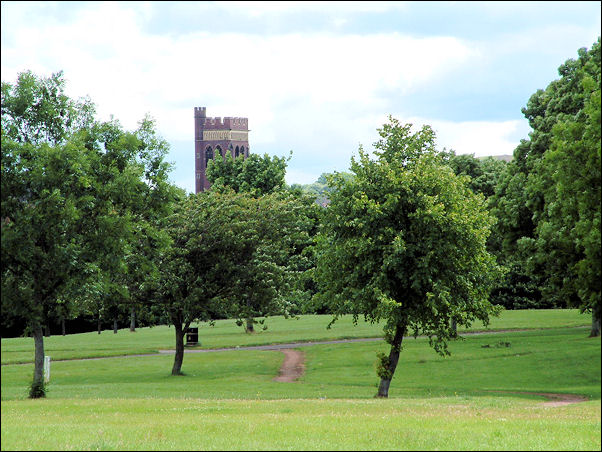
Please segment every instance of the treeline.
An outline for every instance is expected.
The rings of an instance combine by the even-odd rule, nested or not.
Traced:
[[[494,158],[479,159],[436,148],[435,133],[427,125],[417,132],[393,118],[379,130],[373,158],[361,148],[348,173],[324,174],[312,187],[287,186],[284,179],[289,158],[252,154],[247,158],[219,158],[208,163],[207,176],[213,187],[204,193],[188,194],[169,182],[168,143],[157,134],[152,118],[144,117],[134,131],[126,131],[117,120],[97,121],[92,101],[65,96],[62,72],[43,79],[28,71],[20,74],[15,84],[2,82],[2,327],[18,325],[35,339],[35,365],[30,397],[43,397],[44,334],[48,327],[78,318],[95,318],[98,329],[112,321],[115,334],[120,323],[173,324],[176,352],[171,374],[182,374],[185,335],[192,323],[232,317],[248,333],[267,326],[262,319],[270,315],[333,314],[333,321],[345,314],[383,322],[391,353],[379,357],[380,395],[385,398],[398,361],[403,337],[408,333],[428,335],[436,352],[447,354],[447,341],[457,337],[456,326],[487,321],[503,308],[574,307],[592,313],[592,335],[599,335],[600,305],[600,40],[589,50],[579,49],[579,57],[560,66],[561,78],[533,95],[523,110],[534,131],[517,148],[510,164]]]

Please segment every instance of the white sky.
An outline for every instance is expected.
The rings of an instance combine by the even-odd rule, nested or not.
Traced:
[[[324,172],[346,171],[360,143],[368,150],[378,138],[376,131],[390,114],[404,122],[431,125],[437,133],[439,147],[477,155],[511,154],[521,138],[527,138],[529,128],[520,111],[534,92],[558,77],[557,68],[569,58],[576,58],[578,47],[590,48],[600,35],[600,2],[129,2],[1,2],[1,81],[14,82],[18,73],[28,69],[45,76],[63,69],[69,94],[74,97],[90,95],[102,120],[112,114],[131,130],[147,112],[156,119],[160,134],[172,145],[168,160],[175,164],[171,179],[189,192],[194,190],[194,158],[193,107],[205,105],[209,116],[240,116],[249,118],[251,152],[282,156],[294,151],[287,172],[287,183],[312,183]]]

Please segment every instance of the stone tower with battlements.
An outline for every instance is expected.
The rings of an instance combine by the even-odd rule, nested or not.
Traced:
[[[207,179],[205,173],[208,161],[220,155],[224,159],[228,152],[235,158],[241,156],[245,158],[249,155],[248,132],[248,118],[228,117],[206,117],[206,107],[194,107],[195,144],[195,193],[201,192],[209,188],[210,184]]]

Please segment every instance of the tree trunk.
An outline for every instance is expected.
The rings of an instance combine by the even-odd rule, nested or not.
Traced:
[[[245,331],[247,333],[252,333],[254,332],[254,328],[253,323],[254,325],[254,320],[251,314],[250,298],[247,295],[246,298],[247,313],[247,317]]]
[[[36,398],[45,397],[44,388],[44,359],[45,353],[44,348],[43,329],[41,325],[36,325],[33,330],[33,334],[35,350],[34,359],[34,374],[30,394],[30,398]]]
[[[50,332],[50,328],[48,322],[47,322],[44,327],[44,335],[45,337],[49,337],[51,336]]]
[[[452,319],[450,322],[450,328],[455,336],[456,334],[457,336],[457,323],[455,319]]]
[[[63,316],[61,319],[61,324],[62,336],[66,336],[66,330],[65,319]]]
[[[602,309],[598,306],[599,307],[594,307],[592,310],[592,326],[591,330],[590,337],[596,337],[600,336],[601,332],[600,330],[601,326],[601,313]]]
[[[114,334],[117,334],[118,330],[118,324],[117,317],[114,317],[113,326],[113,330]]]
[[[399,359],[403,337],[406,331],[406,325],[396,327],[395,334],[391,343],[391,348],[388,360],[387,370],[388,378],[381,378],[379,387],[377,397],[387,398],[389,387],[397,366]]]
[[[172,370],[172,375],[181,375],[181,370],[183,361],[184,351],[184,331],[180,322],[174,322],[176,337],[176,344],[175,351],[174,362]]]
[[[248,333],[254,333],[254,321],[253,317],[248,317],[246,321],[246,325],[245,332]]]
[[[97,331],[100,336],[101,333],[101,320],[100,311],[98,312],[97,323]]]
[[[135,307],[131,307],[130,316],[130,332],[135,332],[136,318],[136,316]]]

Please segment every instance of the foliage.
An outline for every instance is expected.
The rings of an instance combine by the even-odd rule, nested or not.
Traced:
[[[128,270],[125,256],[136,240],[135,227],[153,216],[167,201],[169,190],[166,177],[169,166],[162,161],[167,150],[166,143],[156,139],[153,121],[146,117],[134,133],[124,132],[115,120],[102,124],[93,120],[93,106],[89,101],[73,102],[64,93],[64,83],[61,72],[45,80],[27,72],[20,74],[16,85],[2,83],[2,313],[26,320],[30,332],[40,340],[42,327],[54,316],[67,316],[92,309],[100,316],[108,294],[127,294],[127,289],[119,280]],[[42,377],[43,340],[36,341],[35,385]]]
[[[542,193],[544,209],[537,218],[536,239],[525,241],[524,246],[534,247],[533,268],[540,268],[548,281],[543,295],[550,296],[552,292],[585,311],[592,311],[594,322],[598,322],[596,335],[600,335],[601,294],[600,282],[602,278],[601,265],[601,162],[600,87],[601,83],[600,44],[599,40],[588,53],[580,52],[580,60],[574,75],[579,82],[573,94],[582,100],[582,107],[574,114],[559,115],[551,130],[551,143],[529,179],[528,189]]]
[[[499,180],[507,165],[506,161],[493,157],[476,158],[472,155],[464,154],[456,155],[454,151],[450,151],[446,159],[456,175],[466,175],[470,177],[469,186],[475,193],[482,193],[486,198],[490,198],[494,193]]]
[[[493,304],[502,306],[506,309],[546,309],[555,307],[547,298],[542,298],[540,288],[531,275],[525,272],[521,266],[514,262],[509,266],[501,282],[492,289],[490,296],[490,300]]]
[[[316,182],[309,184],[292,184],[290,187],[291,190],[299,190],[313,197],[318,204],[322,206],[328,205],[329,201],[329,194],[334,188],[328,185],[328,178],[332,177],[337,174],[346,179],[353,177],[352,173],[346,172],[337,172],[335,173],[322,173]]]
[[[234,159],[228,153],[225,159],[219,158],[209,162],[206,176],[212,185],[211,190],[223,192],[232,190],[236,193],[247,193],[256,198],[263,216],[260,237],[261,247],[268,247],[269,251],[256,252],[262,259],[251,259],[246,266],[238,266],[238,290],[228,303],[237,309],[230,314],[237,316],[239,325],[245,325],[246,332],[253,332],[257,317],[281,313],[285,315],[311,310],[311,296],[315,290],[312,275],[314,263],[311,246],[316,232],[319,213],[309,196],[295,190],[285,190],[284,178],[289,158],[251,155]],[[262,322],[263,329],[268,327]]]
[[[540,299],[553,306],[577,306],[593,314],[593,331],[599,319],[600,293],[600,111],[600,39],[590,49],[578,49],[578,60],[568,59],[559,69],[560,78],[532,95],[523,111],[533,130],[527,140],[523,140],[515,150],[513,159],[499,183],[492,204],[498,221],[495,229],[500,238],[502,263],[516,270],[515,276],[521,275],[530,278],[529,285],[537,286],[531,304]]]
[[[248,192],[258,196],[279,191],[285,187],[284,179],[287,163],[292,155],[292,151],[288,158],[275,156],[251,154],[245,159],[243,155],[234,159],[229,152],[225,158],[217,158],[209,161],[206,171],[207,180],[211,183],[213,190],[221,190],[227,187],[237,192]]]
[[[247,322],[247,332],[252,332],[253,318],[280,314],[286,317],[306,309],[315,290],[313,279],[314,256],[312,247],[317,229],[319,208],[309,197],[284,191],[270,195],[265,195],[257,199],[257,208],[260,213],[258,226],[257,245],[255,255],[246,266],[239,266],[236,296],[228,302],[233,309],[230,313]]]
[[[494,258],[486,250],[485,245],[493,219],[486,211],[484,197],[473,193],[468,187],[468,178],[456,176],[436,150],[434,133],[428,125],[412,135],[410,125],[402,125],[391,117],[390,122],[378,130],[381,138],[375,145],[376,160],[371,160],[360,146],[359,160],[352,159],[351,169],[355,177],[349,180],[335,177],[331,203],[326,210],[318,242],[317,278],[320,285],[320,297],[329,301],[335,315],[350,313],[373,321],[386,320],[385,337],[393,348],[389,357],[391,376],[394,372],[404,333],[408,330],[427,335],[436,352],[447,354],[447,341],[456,335],[449,322],[455,320],[458,325],[468,325],[477,319],[487,324],[490,314],[496,312],[488,301],[489,290],[500,273]]]
[[[2,82],[1,89],[1,112],[2,130],[6,137],[18,143],[40,144],[45,143],[55,144],[62,143],[68,136],[74,132],[88,127],[92,124],[95,108],[89,99],[72,100],[64,92],[65,83],[62,71],[53,74],[47,78],[39,77],[30,71],[24,71],[18,75],[16,84]]]
[[[287,194],[266,195],[256,198],[247,193],[211,190],[185,199],[178,205],[176,212],[165,221],[164,225],[171,238],[171,245],[161,257],[160,274],[155,290],[154,305],[163,307],[176,329],[176,355],[172,374],[180,374],[183,355],[183,337],[192,322],[208,320],[229,315],[245,319],[277,313],[288,314],[290,306],[286,294],[290,294],[296,275],[289,275],[289,262],[293,247],[308,240],[304,222],[307,218],[299,214],[303,207],[295,198]]]

